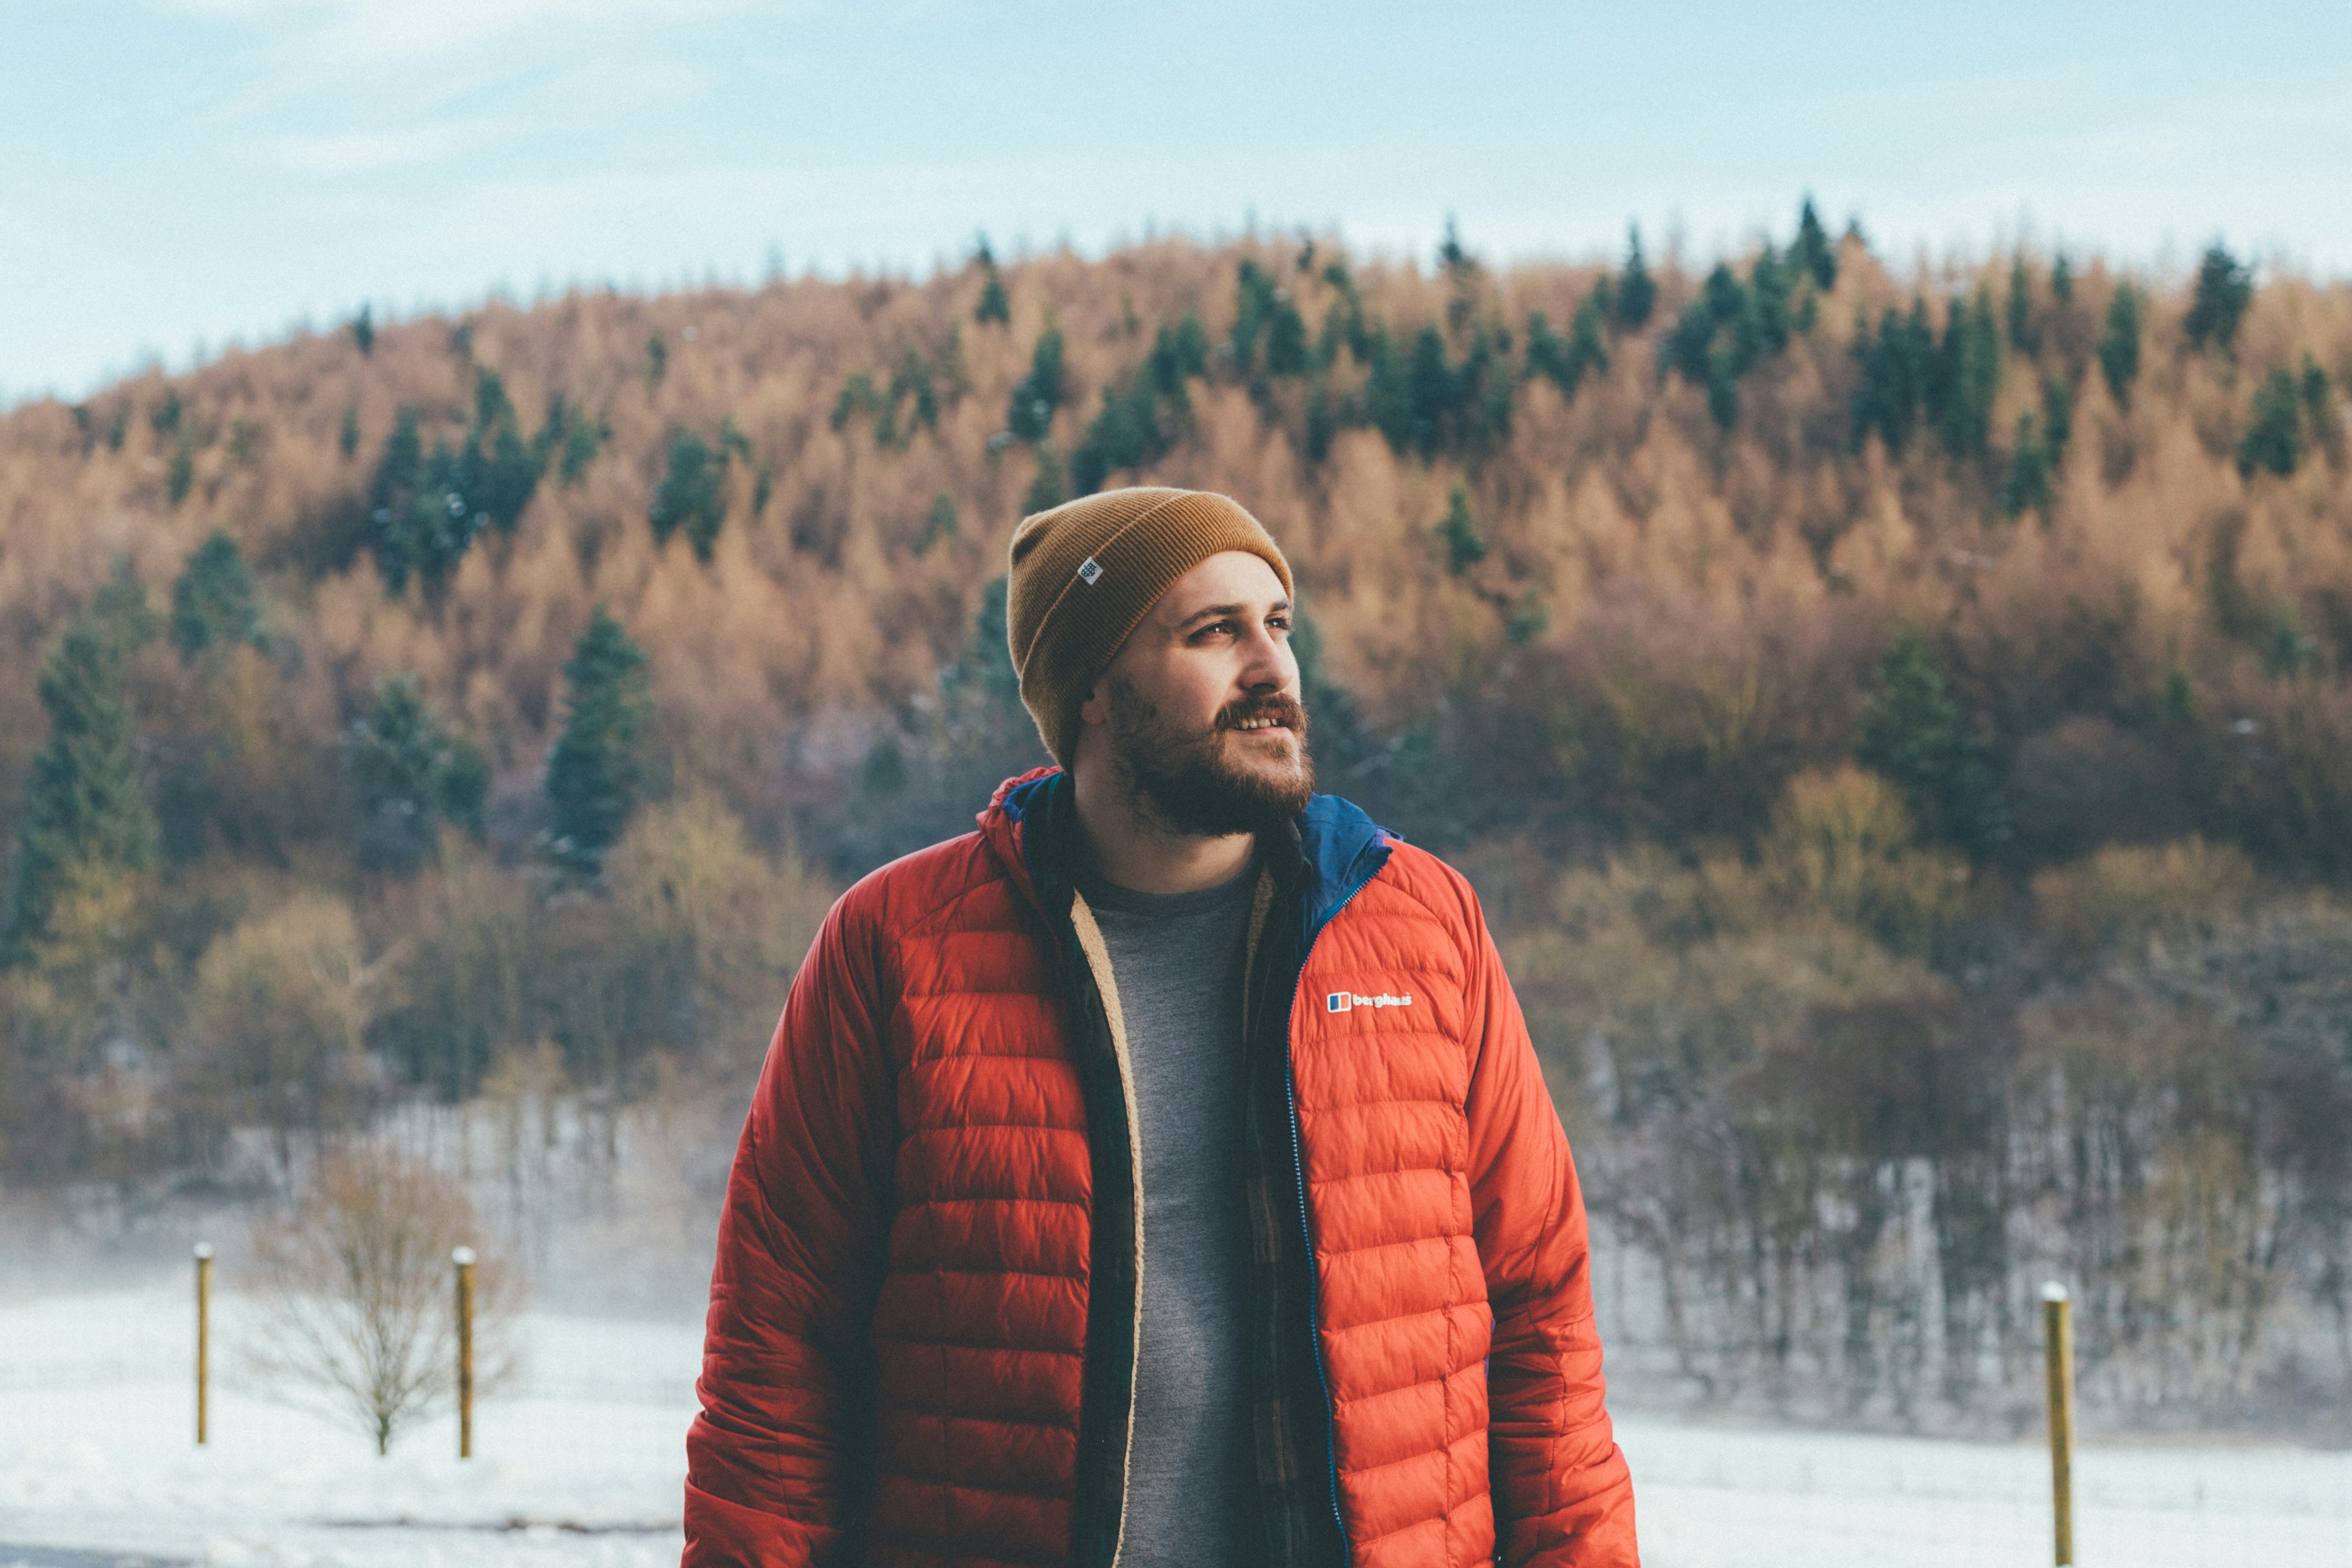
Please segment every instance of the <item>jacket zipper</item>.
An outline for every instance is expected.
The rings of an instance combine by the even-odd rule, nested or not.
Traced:
[[[1350,888],[1309,935],[1299,960],[1298,978],[1294,982],[1293,1003],[1283,1031],[1286,1091],[1303,1233],[1307,1247],[1310,1349],[1324,1398],[1327,1425],[1327,1461],[1332,1511],[1342,1546],[1342,1564],[1352,1561],[1352,1546],[1348,1536],[1341,1508],[1336,1454],[1336,1413],[1319,1343],[1319,1295],[1294,1071],[1290,1053],[1290,1020],[1295,1016],[1307,960],[1316,941],[1370,879],[1367,877]]]

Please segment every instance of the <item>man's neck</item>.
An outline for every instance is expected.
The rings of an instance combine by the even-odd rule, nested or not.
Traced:
[[[1256,849],[1254,836],[1244,834],[1211,837],[1178,834],[1154,820],[1148,807],[1117,791],[1113,781],[1090,770],[1074,775],[1078,819],[1096,873],[1116,886],[1140,892],[1163,895],[1187,893],[1220,886],[1241,875]]]

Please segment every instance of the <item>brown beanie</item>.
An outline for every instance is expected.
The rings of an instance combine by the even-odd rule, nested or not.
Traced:
[[[1289,567],[1272,538],[1242,506],[1223,495],[1151,486],[1094,494],[1024,519],[1011,540],[1007,615],[1010,648],[1023,699],[1054,758],[1067,767],[1076,752],[1078,707],[1126,640],[1170,585],[1207,557],[1232,550],[1255,553],[1272,566],[1286,595],[1294,591]]]

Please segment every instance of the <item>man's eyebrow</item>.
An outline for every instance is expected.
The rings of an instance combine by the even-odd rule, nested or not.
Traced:
[[[1176,629],[1181,631],[1202,621],[1226,618],[1245,614],[1249,606],[1237,603],[1205,607],[1176,623]],[[1276,614],[1286,611],[1292,606],[1287,599],[1280,599],[1268,606],[1268,614]]]

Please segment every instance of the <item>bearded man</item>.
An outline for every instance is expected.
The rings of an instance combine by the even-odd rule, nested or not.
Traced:
[[[1060,766],[1008,782],[969,833],[874,872],[837,902],[792,988],[741,1137],[722,1220],[686,1493],[687,1565],[810,1563],[1459,1568],[1491,1563],[1610,1568],[1636,1563],[1632,1487],[1606,1414],[1578,1179],[1515,998],[1468,883],[1336,797],[1315,795],[1292,634],[1292,574],[1274,540],[1233,500],[1172,489],[1101,493],[1026,519],[1012,541],[1007,619],[1023,698]]]

